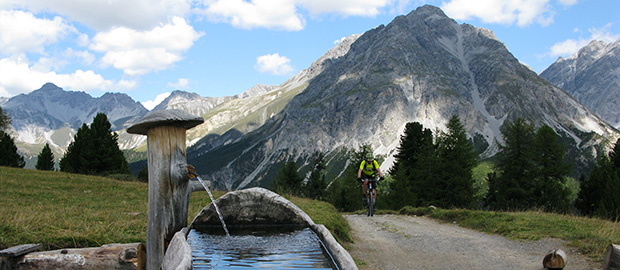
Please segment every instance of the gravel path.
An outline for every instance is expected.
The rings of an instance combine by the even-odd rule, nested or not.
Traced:
[[[452,224],[441,223],[426,217],[391,215],[379,215],[372,217],[368,217],[360,215],[345,215],[352,228],[351,232],[354,242],[348,250],[361,269],[480,269],[517,269],[521,270],[528,269],[543,270],[542,259],[551,250],[560,248],[566,252],[568,258],[565,270],[602,269],[602,265],[593,262],[584,256],[577,253],[575,248],[566,246],[562,240],[554,239],[545,239],[537,241],[515,241],[499,236],[479,232]]]

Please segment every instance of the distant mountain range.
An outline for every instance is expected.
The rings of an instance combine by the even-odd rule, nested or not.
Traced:
[[[194,165],[202,176],[212,181],[216,187],[230,189],[269,185],[281,163],[294,159],[305,171],[316,151],[328,154],[328,178],[340,175],[347,164],[346,152],[363,144],[371,144],[376,154],[386,158],[381,168],[387,171],[393,162],[392,158],[406,123],[416,121],[436,132],[444,129],[449,117],[458,115],[483,158],[491,157],[498,152],[498,142],[502,142],[500,127],[518,117],[524,118],[538,126],[546,124],[554,128],[568,145],[570,158],[577,168],[586,168],[600,151],[609,147],[620,135],[617,130],[598,117],[563,90],[571,80],[576,84],[594,75],[611,74],[620,70],[620,64],[591,64],[584,71],[599,67],[599,72],[572,72],[576,69],[560,67],[557,62],[539,76],[520,63],[489,30],[455,22],[434,6],[423,6],[405,16],[398,16],[391,23],[374,28],[361,35],[354,35],[345,39],[308,67],[281,85],[275,86],[258,85],[239,95],[213,98],[176,90],[153,110],[182,109],[205,118],[205,123],[188,131],[188,163]],[[122,148],[145,152],[145,136],[126,134],[125,128],[147,113],[146,109],[126,95],[108,93],[97,99],[83,92],[64,91],[52,84],[46,84],[41,89],[0,102],[13,119],[13,132],[21,152],[35,158],[45,142],[50,142],[58,153],[62,153],[81,124],[90,122],[97,112],[105,112],[118,134]],[[581,56],[591,55],[580,51],[574,63],[585,63]],[[602,83],[601,88],[614,88]]]
[[[614,42],[608,44],[602,41],[593,41],[573,55],[565,59],[560,58],[544,71],[539,75],[566,91],[587,107],[592,110],[603,119],[618,129],[620,129],[620,38]]]

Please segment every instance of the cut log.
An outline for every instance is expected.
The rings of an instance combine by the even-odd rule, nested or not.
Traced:
[[[132,243],[130,244],[112,244],[94,248],[66,249],[50,251],[36,252],[30,253],[23,256],[16,261],[11,269],[110,269],[144,269],[145,261],[144,244],[140,243]]]
[[[560,249],[557,249],[552,251],[545,256],[543,260],[543,265],[545,269],[562,269],[566,266],[567,258],[567,257],[564,251]]]
[[[32,252],[36,251],[40,249],[42,245],[40,244],[23,244],[25,245],[20,245],[11,247],[0,251],[0,256],[7,257],[16,257]]]
[[[620,270],[620,245],[611,244],[606,248],[604,269],[607,270]]]

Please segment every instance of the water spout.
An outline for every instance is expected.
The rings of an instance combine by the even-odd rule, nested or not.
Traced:
[[[204,182],[197,174],[195,178],[198,179],[207,192],[213,204],[218,215],[224,230],[227,236],[229,237],[230,235],[222,215],[217,205],[213,196],[205,182]]]

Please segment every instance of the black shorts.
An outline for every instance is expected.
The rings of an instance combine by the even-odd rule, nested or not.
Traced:
[[[374,179],[376,176],[376,174],[371,175],[367,175],[363,173],[362,174],[361,180],[362,179]]]

